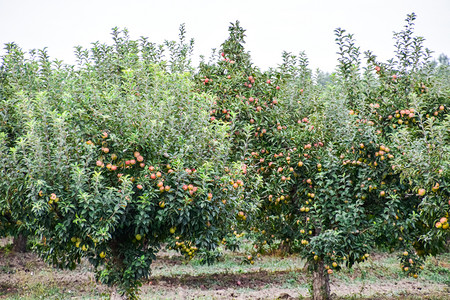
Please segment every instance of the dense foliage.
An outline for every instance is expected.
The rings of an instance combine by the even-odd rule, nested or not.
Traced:
[[[245,31],[238,22],[230,25],[228,38],[209,62],[202,61],[196,71],[190,65],[193,42],[186,43],[184,27],[180,27],[180,40],[159,46],[144,39],[131,41],[126,31],[113,30],[114,45],[93,44],[90,50],[77,49],[78,66],[70,66],[49,59],[45,50],[33,51],[29,59],[16,44],[9,44],[1,66],[0,176],[0,236],[22,234],[37,236],[36,250],[52,263],[61,267],[72,268],[84,257],[95,265],[100,281],[118,286],[132,298],[141,279],[148,277],[152,260],[163,242],[180,251],[188,258],[200,253],[206,262],[212,262],[220,242],[232,249],[239,246],[239,231],[251,232],[256,253],[276,247],[284,251],[301,253],[308,261],[309,268],[326,280],[317,287],[327,294],[327,275],[367,259],[374,248],[401,250],[399,259],[406,274],[417,278],[426,255],[434,255],[444,250],[449,237],[450,183],[450,67],[447,60],[432,61],[421,37],[413,36],[414,14],[407,16],[405,28],[394,35],[396,43],[395,58],[381,63],[371,51],[364,52],[365,64],[352,35],[339,28],[335,32],[339,58],[336,72],[329,77],[310,71],[304,52],[297,56],[284,52],[281,66],[264,72],[254,66],[245,47]]]

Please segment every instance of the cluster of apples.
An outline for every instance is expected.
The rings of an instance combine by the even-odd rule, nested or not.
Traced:
[[[449,228],[448,218],[444,217],[442,217],[437,223],[436,221],[435,227],[439,229],[444,229],[444,230]]]

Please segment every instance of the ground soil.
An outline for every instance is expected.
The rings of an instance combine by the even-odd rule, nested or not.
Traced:
[[[245,267],[231,270],[229,269],[221,270],[215,266],[208,269],[208,273],[200,272],[197,266],[183,261],[181,257],[173,253],[162,252],[152,266],[153,276],[142,286],[140,295],[142,299],[296,299],[309,297],[309,276],[297,259],[286,257],[284,263],[289,266],[289,259],[293,259],[290,268],[263,268],[256,262],[254,266]],[[0,253],[0,299],[105,299],[111,293],[110,289],[96,282],[91,267],[86,262],[79,265],[75,271],[64,271],[55,269],[45,263],[33,253],[19,253],[7,252],[3,249]],[[450,299],[450,285],[423,279],[410,279],[377,275],[374,280],[362,280],[357,270],[348,275],[331,277],[331,291],[335,299]],[[442,261],[441,266],[449,266],[449,261]],[[174,268],[179,268],[179,272],[173,272]],[[260,265],[267,258],[262,257]],[[382,256],[373,260],[383,260]]]

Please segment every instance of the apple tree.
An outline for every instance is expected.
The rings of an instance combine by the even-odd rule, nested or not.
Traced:
[[[305,218],[314,229],[313,236],[304,242],[301,251],[314,271],[314,299],[329,298],[328,276],[344,266],[351,267],[354,263],[366,260],[371,250],[377,248],[401,251],[399,257],[404,273],[416,278],[423,267],[424,257],[444,251],[450,232],[443,228],[449,212],[448,163],[448,83],[442,80],[429,60],[429,52],[423,48],[423,38],[413,36],[414,15],[409,15],[405,29],[395,35],[397,49],[395,58],[383,64],[370,52],[366,52],[367,68],[361,69],[359,48],[355,46],[353,36],[340,29],[335,30],[340,55],[334,88],[326,90],[322,93],[323,105],[311,118],[317,134],[323,136],[324,148],[320,149],[317,162],[322,167],[308,177],[312,178],[309,194],[315,194],[309,213]]]
[[[151,263],[163,242],[175,239],[181,252],[190,258],[198,252],[214,249],[234,224],[239,211],[246,211],[243,165],[229,161],[229,125],[223,122],[210,122],[209,112],[214,100],[211,96],[195,92],[186,68],[190,48],[182,41],[168,49],[173,60],[166,61],[161,55],[161,49],[145,40],[134,41],[114,29],[114,46],[95,44],[90,50],[77,49],[78,66],[74,67],[47,60],[45,65],[33,59],[24,62],[24,70],[32,72],[45,83],[35,90],[28,87],[29,82],[8,85],[10,89],[1,102],[9,109],[5,112],[0,135],[1,184],[2,231],[6,220],[12,220],[39,238],[35,248],[48,262],[63,268],[74,268],[81,259],[87,259],[95,267],[97,276],[100,281],[119,288],[120,292],[131,298],[135,297],[140,282],[149,276]],[[7,54],[5,59],[15,60],[15,56],[24,54],[18,50]],[[5,76],[9,76],[9,65],[4,65]],[[8,128],[16,128],[13,135]]]

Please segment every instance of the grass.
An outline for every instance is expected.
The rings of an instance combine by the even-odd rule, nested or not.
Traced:
[[[201,264],[197,258],[187,263],[176,251],[162,251],[152,266],[152,277],[143,285],[141,295],[142,299],[263,299],[309,299],[310,276],[304,269],[305,262],[298,256],[265,256],[255,259],[255,265],[242,263],[246,252],[225,252],[222,260],[211,266]],[[406,278],[401,272],[395,254],[379,253],[371,256],[368,262],[356,266],[352,269],[345,269],[331,276],[332,291],[337,299],[450,299],[450,253],[427,260],[424,272],[418,279]],[[107,299],[111,290],[95,282],[89,264],[84,263],[74,271],[63,271],[54,269],[46,265],[32,253],[17,255],[0,249],[0,299]]]

